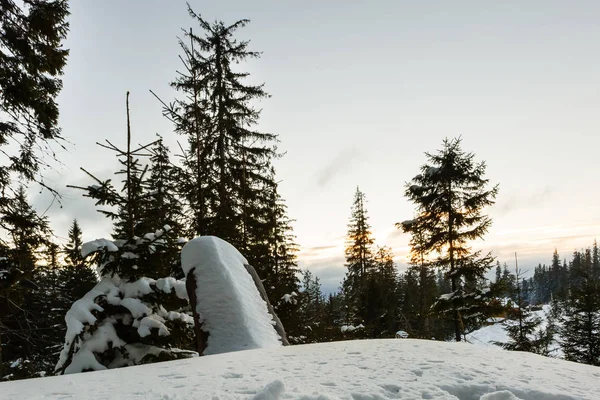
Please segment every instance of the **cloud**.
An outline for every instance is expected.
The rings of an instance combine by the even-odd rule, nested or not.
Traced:
[[[338,246],[333,245],[330,245],[326,246],[317,246],[304,249],[300,251],[300,257],[307,257],[305,258],[317,257],[325,252],[338,248]]]
[[[317,185],[320,187],[326,186],[337,175],[349,171],[348,166],[361,154],[357,147],[350,147],[337,154],[326,166],[316,173],[317,181]]]
[[[519,209],[527,209],[540,206],[549,202],[553,197],[557,190],[553,186],[547,185],[543,187],[535,189],[528,193],[524,193],[521,191],[514,191],[506,196],[501,196],[498,201],[496,207],[494,207],[494,214],[497,216],[502,216]]]

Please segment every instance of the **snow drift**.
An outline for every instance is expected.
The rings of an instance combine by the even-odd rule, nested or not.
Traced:
[[[510,352],[496,348],[483,348],[464,343],[453,343],[408,339],[388,339],[339,342],[282,347],[231,353],[91,373],[0,383],[0,400],[24,399],[37,400],[62,399],[95,400],[101,399],[122,400],[140,399],[157,400],[243,399],[364,400],[386,399],[535,400],[554,400],[597,399],[600,391],[600,368],[519,352]]]
[[[192,273],[196,281],[196,311],[200,317],[203,330],[209,333],[206,349],[201,354],[206,355],[249,349],[277,347],[281,345],[280,339],[274,327],[275,323],[251,276],[246,269],[248,262],[236,248],[220,238],[212,236],[202,236],[189,241],[183,248],[181,252],[182,267],[186,276]]]

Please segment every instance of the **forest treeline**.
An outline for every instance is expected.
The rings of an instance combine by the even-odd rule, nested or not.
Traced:
[[[68,31],[68,3],[64,0],[25,2],[23,7],[10,0],[0,0],[1,47],[0,72],[0,145],[5,161],[0,168],[0,226],[3,232],[0,247],[0,378],[5,380],[119,367],[188,357],[194,354],[193,325],[178,254],[188,239],[200,235],[215,235],[233,244],[256,269],[292,344],[363,338],[393,337],[400,329],[413,338],[460,341],[492,317],[503,315],[517,322],[510,333],[512,349],[548,354],[549,341],[559,335],[567,359],[599,365],[600,345],[596,340],[600,315],[598,284],[600,265],[597,246],[574,253],[570,261],[561,261],[556,251],[549,266],[539,265],[530,278],[499,264],[492,254],[473,250],[468,243],[484,237],[493,222],[484,211],[493,205],[499,189],[485,177],[485,163],[476,161],[475,154],[463,150],[460,138],[444,140],[438,152],[426,153],[426,162],[405,186],[406,199],[414,205],[414,214],[395,226],[410,236],[410,267],[405,271],[398,271],[391,248],[375,246],[370,228],[365,194],[357,189],[352,203],[345,251],[347,272],[338,292],[324,296],[317,276],[297,268],[298,248],[284,199],[280,196],[273,162],[282,155],[278,150],[278,135],[258,130],[260,111],[255,102],[269,96],[264,85],[248,85],[243,61],[261,55],[235,35],[250,22],[242,19],[230,25],[206,20],[187,6],[194,25],[179,39],[182,67],[170,84],[178,94],[172,102],[161,99],[164,117],[173,122],[173,132],[183,140],[177,154],[173,154],[159,135],[143,146],[131,146],[135,122],[129,118],[129,92],[123,105],[127,118],[126,146],[120,147],[106,140],[98,151],[113,153],[120,167],[109,176],[99,176],[88,166],[83,166],[90,184],[74,186],[113,224],[112,237],[85,243],[75,215],[65,245],[58,244],[46,217],[31,206],[27,198],[27,184],[36,182],[57,194],[64,189],[46,186],[42,172],[55,156],[52,147],[66,145],[59,129],[56,97],[62,86],[61,77],[69,52],[61,47]],[[64,315],[78,310],[77,301],[93,302],[97,307],[77,333],[66,329]],[[528,306],[553,301],[554,323],[545,328],[529,314]],[[113,338],[108,346],[99,346],[94,337],[100,332]],[[495,266],[496,280],[487,278]]]

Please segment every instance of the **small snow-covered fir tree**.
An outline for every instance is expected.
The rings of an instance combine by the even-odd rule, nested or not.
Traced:
[[[172,227],[165,221],[160,225],[160,217],[166,218],[169,210],[164,201],[156,201],[159,197],[165,200],[163,188],[145,184],[144,179],[146,168],[141,168],[138,157],[146,155],[145,151],[150,144],[131,151],[128,111],[128,147],[126,151],[120,150],[110,143],[108,147],[116,152],[124,169],[116,172],[124,177],[122,190],[116,190],[109,180],[102,181],[89,174],[99,184],[78,188],[85,191],[85,196],[95,199],[97,204],[112,207],[100,211],[114,221],[114,240],[98,239],[84,244],[81,249],[83,258],[90,257],[96,264],[101,280],[94,288],[74,303],[66,315],[67,329],[64,346],[56,367],[56,373],[61,374],[118,367],[193,356],[195,352],[188,350],[193,348],[193,320],[184,281],[176,279],[173,265],[178,265],[178,252],[172,249],[176,241],[172,236]],[[154,165],[154,171],[164,167],[164,158],[150,160],[160,165]],[[155,185],[160,185],[161,179],[154,174]],[[159,211],[152,207],[163,207]]]

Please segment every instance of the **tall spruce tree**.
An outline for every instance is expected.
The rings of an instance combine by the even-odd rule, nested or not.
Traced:
[[[189,145],[185,155],[184,173],[185,193],[193,217],[190,222],[195,234],[216,235],[230,242],[246,255],[251,241],[260,241],[259,232],[253,232],[261,226],[255,223],[260,216],[260,208],[269,202],[269,195],[274,185],[271,169],[271,161],[276,155],[276,135],[253,130],[260,116],[260,110],[253,107],[252,102],[268,97],[262,86],[247,84],[248,73],[235,70],[236,66],[250,58],[258,57],[259,53],[248,50],[249,41],[239,41],[233,37],[237,30],[249,24],[249,20],[240,20],[230,25],[220,22],[209,23],[188,7],[189,14],[200,26],[203,35],[196,35],[191,29],[185,32],[186,41],[180,40],[185,70],[172,85],[186,96],[165,109],[165,114],[175,122],[177,132],[187,136]]]
[[[10,172],[17,172],[24,180],[32,180],[36,178],[41,166],[45,164],[42,155],[55,156],[50,144],[60,142],[61,137],[58,122],[59,113],[56,98],[62,87],[61,77],[69,51],[61,47],[68,31],[68,24],[65,19],[69,14],[67,0],[45,0],[18,2],[11,0],[0,0],[0,145],[3,149],[0,154],[6,158],[0,169],[0,191],[4,192],[11,179]]]
[[[493,259],[490,254],[482,256],[480,252],[473,252],[467,243],[472,240],[483,238],[491,225],[492,219],[482,213],[485,207],[493,204],[498,191],[498,185],[488,188],[489,180],[484,177],[486,168],[485,162],[475,163],[473,153],[465,153],[460,146],[462,140],[458,139],[445,139],[441,150],[436,154],[426,153],[428,162],[421,167],[421,173],[406,184],[405,196],[416,205],[418,215],[414,223],[403,223],[411,233],[411,225],[422,229],[425,237],[423,248],[428,251],[438,253],[436,265],[445,269],[447,278],[450,282],[452,293],[439,298],[435,306],[439,312],[447,313],[453,319],[455,338],[459,342],[468,319],[481,316],[485,306],[483,299],[486,292],[479,289],[480,282],[491,265]]]
[[[348,231],[346,237],[346,246],[345,251],[347,272],[343,284],[344,296],[348,315],[347,316],[348,322],[354,322],[359,323],[366,322],[369,298],[368,297],[367,283],[369,279],[369,275],[375,267],[373,251],[373,240],[365,203],[366,199],[365,195],[357,186],[351,211],[350,223],[348,225]]]

